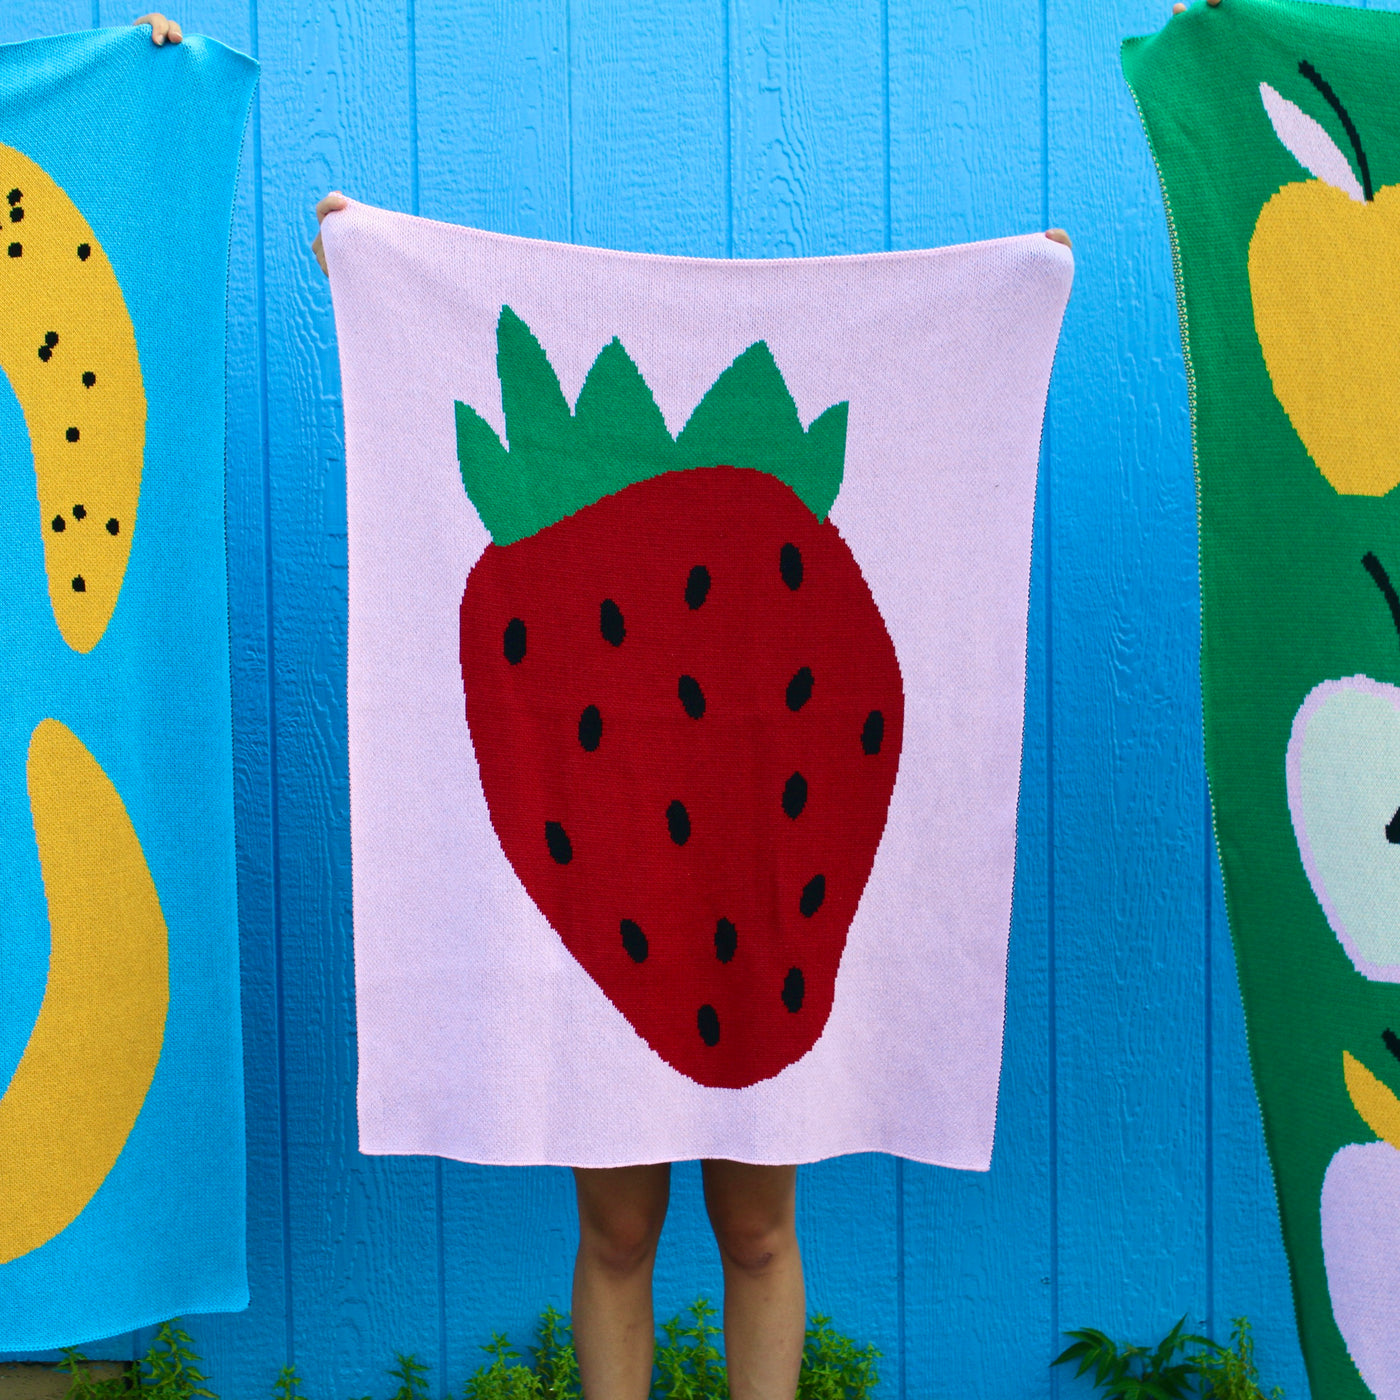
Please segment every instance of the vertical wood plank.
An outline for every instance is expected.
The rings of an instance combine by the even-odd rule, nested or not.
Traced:
[[[976,1395],[998,1400],[1046,1393],[1044,1345],[1051,1328],[1051,1130],[1049,1098],[1047,688],[1045,497],[1043,480],[1034,546],[1015,896],[1009,959],[1003,1067],[992,1169],[984,1176],[908,1164],[903,1171],[906,1383],[901,1396]],[[890,210],[895,247],[933,246],[1028,231],[1044,223],[1040,10],[1037,5],[990,7],[962,3],[936,6],[890,0]]]
[[[1059,1324],[1155,1340],[1182,1314],[1199,1319],[1205,1303],[1208,1144],[1203,1134],[1205,989],[1201,943],[1205,901],[1194,501],[1183,370],[1170,349],[1176,315],[1165,229],[1157,206],[1156,179],[1116,57],[1122,33],[1154,29],[1169,17],[1160,0],[1141,0],[1106,12],[1063,0],[1047,0],[1049,214],[1078,234],[1076,279],[1050,404],[1055,814],[1053,832],[1056,944]]]
[[[930,7],[915,0],[889,0],[890,204],[894,247],[935,246],[1025,233],[1042,225],[1044,176],[1041,8],[1037,0],[1021,0],[1011,5],[985,6],[962,0]]]
[[[724,0],[683,0],[661,7],[638,0],[571,0],[569,49],[571,152],[571,241],[592,246],[698,256],[724,256],[728,243],[728,155]]]
[[[226,493],[234,759],[247,1158],[247,1249],[251,1303],[246,1313],[185,1318],[204,1368],[225,1395],[264,1393],[287,1356],[287,1307],[282,1156],[278,976],[272,932],[276,925],[272,808],[274,779],[269,728],[267,484],[264,479],[263,392],[265,376],[258,210],[260,93],[256,89],[241,157],[230,247],[226,365]],[[254,50],[253,13],[248,0],[190,0],[177,14],[185,34],[205,34],[246,53]]]
[[[522,236],[566,240],[570,233],[568,15],[566,0],[523,0],[517,4],[466,8],[453,0],[415,0],[419,214]],[[533,1341],[533,1327],[546,1304],[568,1313],[576,1230],[571,1173],[559,1168],[498,1168],[443,1162],[440,1238],[445,1383],[457,1387],[487,1359],[481,1349],[494,1331],[504,1331],[521,1351]]]
[[[473,1166],[444,1162],[443,1220],[446,1333],[446,1383],[459,1393],[467,1377],[488,1360],[482,1349],[494,1332],[505,1332],[522,1355],[535,1340],[534,1328],[544,1307],[552,1306],[565,1315],[569,1312],[573,1261],[577,1242],[572,1175],[565,1167],[512,1168]]]
[[[258,0],[262,73],[264,252],[268,338],[267,414],[272,497],[270,519],[273,689],[286,1136],[290,1214],[290,1321],[295,1361],[312,1395],[380,1393],[394,1349],[414,1353],[431,1364],[433,1389],[441,1385],[435,1166],[428,1159],[364,1158],[357,1151],[345,695],[346,570],[343,460],[334,337],[327,284],[309,254],[315,200],[330,187],[392,207],[409,208],[413,183],[411,45],[406,0]]]
[[[885,191],[885,103],[884,20],[881,0],[860,0],[839,4],[823,0],[731,0],[730,41],[733,231],[732,254],[742,257],[786,257],[877,251],[886,246]]]
[[[509,5],[463,7],[458,0],[416,0],[420,210],[424,216],[527,237],[569,240],[569,131],[568,10],[566,0],[521,0]]]

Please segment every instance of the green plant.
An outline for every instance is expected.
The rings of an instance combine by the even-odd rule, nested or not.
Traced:
[[[1087,1328],[1066,1333],[1076,1340],[1050,1364],[1057,1365],[1078,1362],[1076,1378],[1093,1370],[1093,1384],[1107,1400],[1243,1400],[1267,1400],[1258,1382],[1248,1319],[1241,1317],[1234,1320],[1231,1346],[1223,1346],[1206,1337],[1185,1332],[1184,1316],[1154,1348],[1116,1342],[1097,1329]],[[1281,1400],[1282,1390],[1275,1387],[1272,1400]]]
[[[864,1400],[874,1394],[879,1378],[874,1364],[880,1353],[873,1345],[860,1346],[833,1329],[827,1316],[813,1316],[807,1332],[796,1400]]]
[[[399,1381],[400,1385],[389,1400],[427,1400],[428,1390],[426,1379],[428,1368],[425,1364],[418,1361],[414,1355],[395,1352],[396,1365],[387,1372],[390,1377]]]
[[[64,1361],[56,1364],[55,1369],[68,1372],[72,1378],[67,1400],[120,1400],[124,1397],[140,1396],[147,1400],[191,1400],[195,1397],[217,1400],[217,1396],[204,1385],[206,1378],[196,1366],[199,1358],[193,1349],[191,1339],[178,1325],[176,1319],[161,1324],[145,1356],[130,1370],[114,1377],[98,1379],[91,1374],[89,1359],[76,1349],[64,1348]]]
[[[301,1382],[294,1366],[287,1365],[282,1367],[273,1386],[274,1400],[306,1400],[300,1389]]]
[[[544,1394],[537,1374],[518,1360],[519,1353],[514,1350],[505,1334],[493,1332],[491,1342],[482,1348],[494,1358],[490,1365],[481,1368],[468,1379],[465,1390],[466,1400],[538,1400]]]
[[[540,1400],[570,1400],[581,1395],[581,1387],[569,1320],[550,1306],[545,1309],[538,1325],[539,1345],[530,1349],[540,1387]]]
[[[1230,1347],[1216,1347],[1211,1355],[1201,1358],[1198,1365],[1203,1384],[1202,1394],[1218,1400],[1266,1400],[1259,1383],[1253,1351],[1253,1342],[1247,1317],[1233,1319]],[[1269,1400],[1282,1400],[1282,1387],[1276,1387],[1269,1393]]]
[[[578,1367],[568,1317],[549,1306],[537,1324],[537,1344],[528,1348],[530,1361],[523,1361],[505,1334],[496,1333],[482,1349],[490,1359],[465,1382],[464,1400],[583,1400]],[[70,1400],[219,1400],[205,1384],[190,1337],[178,1327],[178,1319],[162,1324],[145,1356],[129,1370],[112,1377],[95,1378],[88,1358],[73,1348],[55,1368],[71,1375]],[[728,1400],[729,1393],[715,1309],[702,1297],[683,1313],[663,1324],[657,1344],[651,1400]],[[871,1400],[879,1381],[874,1364],[880,1353],[872,1346],[860,1346],[834,1329],[826,1316],[814,1316],[807,1330],[796,1400]],[[1237,1329],[1238,1355],[1222,1352],[1217,1390],[1201,1392],[1225,1400],[1263,1400],[1257,1390],[1226,1388],[1236,1374],[1254,1375],[1247,1326],[1242,1320]],[[428,1367],[412,1354],[394,1352],[395,1364],[386,1374],[399,1385],[388,1400],[429,1400]],[[272,1386],[273,1400],[306,1400],[295,1366],[282,1366]],[[1231,1371],[1222,1357],[1236,1355]]]
[[[529,1349],[534,1364],[523,1363],[505,1335],[496,1333],[483,1349],[492,1359],[467,1381],[465,1400],[577,1400],[581,1395],[578,1368],[567,1318],[550,1308],[543,1313],[538,1328],[539,1345]],[[655,1352],[651,1400],[728,1400],[729,1393],[715,1309],[702,1297],[685,1312],[662,1325]],[[860,1346],[834,1329],[828,1317],[814,1316],[806,1334],[797,1400],[872,1400],[879,1379],[874,1364],[880,1353],[872,1346]]]
[[[729,1394],[723,1356],[713,1340],[721,1335],[721,1328],[711,1322],[716,1310],[703,1298],[698,1298],[688,1310],[693,1320],[687,1325],[679,1315],[662,1325],[666,1343],[657,1347],[654,1362],[657,1374],[652,1393],[656,1400],[728,1400]]]
[[[55,1370],[68,1373],[70,1377],[68,1400],[113,1400],[133,1393],[131,1374],[127,1372],[116,1376],[98,1379],[91,1373],[89,1359],[76,1349],[64,1348],[64,1360],[55,1364]]]
[[[217,1400],[217,1396],[203,1385],[206,1378],[196,1367],[199,1358],[193,1349],[191,1338],[171,1320],[162,1324],[138,1371],[141,1394],[152,1400],[190,1400],[196,1396]]]

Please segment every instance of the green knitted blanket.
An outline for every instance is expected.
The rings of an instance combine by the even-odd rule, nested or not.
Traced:
[[[1158,164],[1171,231],[1191,395],[1199,502],[1205,748],[1219,853],[1247,1020],[1252,1065],[1277,1187],[1305,1357],[1315,1397],[1400,1396],[1400,600],[1400,239],[1400,15],[1278,0],[1226,0],[1215,9],[1198,3],[1155,36],[1126,43],[1122,60]]]

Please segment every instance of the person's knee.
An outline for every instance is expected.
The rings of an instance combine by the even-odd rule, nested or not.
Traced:
[[[796,1255],[798,1247],[794,1223],[789,1215],[773,1217],[741,1211],[718,1212],[712,1222],[721,1256],[726,1265],[750,1276],[761,1276],[790,1261]]]
[[[610,1211],[593,1213],[580,1221],[580,1246],[594,1263],[612,1273],[629,1274],[650,1266],[655,1254],[664,1218],[638,1209],[616,1209]]]

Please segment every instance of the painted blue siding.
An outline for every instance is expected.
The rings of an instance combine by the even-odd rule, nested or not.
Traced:
[[[1237,1313],[1253,1318],[1266,1377],[1306,1396],[1208,827],[1200,742],[1194,506],[1185,390],[1167,244],[1155,178],[1116,59],[1119,39],[1165,22],[1167,0],[593,0],[182,0],[177,18],[260,58],[264,71],[244,154],[233,239],[229,331],[229,516],[249,1151],[250,1310],[187,1322],[225,1400],[266,1397],[279,1366],[293,1360],[317,1400],[383,1392],[392,1349],[415,1351],[433,1367],[433,1394],[459,1390],[492,1329],[522,1336],[544,1303],[567,1306],[574,1232],[569,1174],[357,1154],[345,719],[346,542],[337,364],[328,290],[309,253],[315,199],[331,186],[386,206],[519,234],[673,253],[752,256],[866,251],[979,239],[1063,223],[1075,234],[1078,275],[1049,403],[1036,537],[1018,865],[998,1143],[991,1173],[970,1176],[867,1156],[804,1168],[800,1209],[811,1305],[884,1352],[885,1395],[1020,1400],[1086,1391],[1048,1366],[1062,1329],[1084,1324],[1154,1338],[1183,1313],[1222,1336]],[[662,1314],[720,1286],[693,1164],[679,1168],[656,1280]],[[38,0],[0,7],[0,41],[134,17],[135,0]],[[91,1350],[130,1356],[141,1335]]]

